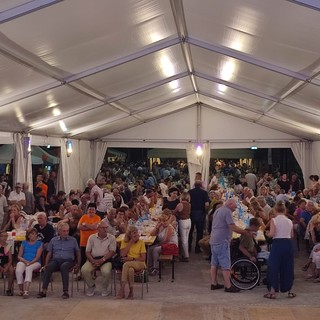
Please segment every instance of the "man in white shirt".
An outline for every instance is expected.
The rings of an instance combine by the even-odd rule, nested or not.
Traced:
[[[98,226],[98,233],[94,234],[89,237],[86,248],[86,254],[87,260],[81,269],[81,273],[88,288],[86,294],[88,296],[93,296],[96,288],[95,283],[95,279],[92,278],[92,272],[98,269],[100,270],[102,278],[102,287],[101,296],[107,296],[107,287],[108,287],[111,275],[112,265],[110,260],[114,255],[116,251],[116,242],[115,238],[112,234],[108,233],[108,226],[105,221],[101,221]]]
[[[15,190],[11,191],[9,197],[8,196],[8,201],[9,205],[16,203],[17,203],[22,207],[26,205],[26,201],[25,194],[21,191],[22,187],[21,183],[17,182],[15,186]]]

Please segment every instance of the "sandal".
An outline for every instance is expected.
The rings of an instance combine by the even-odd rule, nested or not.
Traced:
[[[276,298],[275,294],[271,293],[267,293],[262,297],[269,299],[275,299]]]
[[[297,295],[296,294],[292,292],[288,292],[288,296],[286,297],[291,298],[295,298]]]

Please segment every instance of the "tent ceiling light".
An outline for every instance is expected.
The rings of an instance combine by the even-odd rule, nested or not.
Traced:
[[[72,155],[73,149],[72,142],[71,140],[67,140],[66,143],[66,149],[67,157],[70,157],[71,153]]]
[[[201,156],[203,153],[203,151],[201,145],[198,145],[196,150],[196,154],[197,156]]]

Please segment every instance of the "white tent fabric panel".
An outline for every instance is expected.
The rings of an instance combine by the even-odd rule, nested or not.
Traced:
[[[279,87],[281,88],[286,86],[290,83],[291,79],[290,77],[275,73],[271,71],[251,64],[243,61],[238,61],[234,58],[226,57],[222,54],[203,49],[195,46],[191,48],[192,57],[195,57],[194,62],[194,67],[196,71],[196,75],[200,76],[209,74],[213,78],[219,79],[220,78],[227,81],[233,80],[235,78],[237,79],[236,84],[244,88],[250,88],[260,93],[272,96],[278,94]],[[197,42],[198,45],[206,46],[206,43]],[[228,76],[225,70],[229,68],[231,72]],[[255,77],[250,77],[254,73]]]
[[[106,154],[107,150],[107,143],[105,142],[92,142],[90,145],[92,156],[93,154],[93,170],[92,177],[95,179],[100,170]]]
[[[292,143],[291,148],[292,151],[300,167],[303,174],[304,180],[304,185],[307,186],[309,185],[309,177],[312,173],[310,163],[311,165],[310,156],[310,144],[306,142],[299,142],[297,143]]]
[[[240,1],[206,0],[202,0],[200,6],[198,1],[188,0],[183,2],[185,15],[189,33],[192,37],[199,38],[210,43],[216,43],[249,54],[266,61],[272,61],[290,70],[291,69],[297,72],[308,67],[311,61],[315,61],[319,56],[320,44],[316,41],[310,41],[310,37],[316,32],[319,21],[315,22],[319,17],[319,12],[299,6],[288,1],[270,0],[266,1],[244,0]],[[214,32],[202,32],[205,30],[214,30]],[[303,34],[306,30],[310,31],[310,34]]]
[[[240,118],[241,119],[253,122],[257,119],[257,113],[248,109],[243,108],[237,104],[234,104],[232,107],[230,104],[223,101],[223,98],[220,98],[221,100],[216,99],[212,104],[211,98],[201,95],[201,98],[204,104],[208,109],[215,110],[218,112],[221,112],[225,114],[229,114],[231,116],[235,116]],[[213,115],[210,117],[214,117],[214,113]]]
[[[157,106],[169,105],[173,108],[179,104],[181,109],[187,105],[195,104],[196,100],[194,97],[192,90],[192,85],[189,78],[184,77],[177,80],[175,80],[157,87],[123,99],[119,100],[119,103],[126,105],[130,105],[130,109],[136,112],[143,112],[146,110],[150,110]],[[167,94],[168,86],[171,90],[170,98],[166,101],[163,100],[163,96]]]
[[[72,189],[84,189],[87,180],[92,176],[94,168],[92,165],[93,158],[92,160],[93,153],[90,147],[90,141],[72,140],[73,151],[69,158],[66,154],[66,139],[60,139],[61,155],[61,160],[59,168],[57,186],[58,190],[64,190],[68,192]],[[99,150],[96,152],[100,152],[100,148]]]
[[[180,140],[185,141],[192,140],[196,139],[196,126],[190,127],[189,125],[197,116],[196,111],[193,107],[189,109],[186,109],[182,112],[178,112],[144,124],[110,135],[109,140],[136,140],[157,141]]]
[[[285,140],[295,140],[300,139],[293,135],[285,134],[280,131],[274,130],[267,127],[264,127],[255,123],[246,121],[230,115],[227,115],[221,112],[213,111],[208,108],[204,107],[202,111],[203,113],[202,119],[203,123],[201,127],[202,133],[202,138],[205,140],[215,140],[213,141],[226,140],[232,141],[241,140],[250,140],[263,141],[270,140],[268,141]]]
[[[180,61],[184,59],[179,45],[174,45],[174,46],[160,50],[154,53],[151,53],[136,60],[127,62],[88,77],[83,80],[86,84],[95,88],[102,92],[107,96],[115,97],[120,96],[129,92],[143,88],[151,83],[156,83],[162,80],[166,77],[170,77],[176,74],[182,74],[188,71],[185,65],[181,64]],[[163,57],[167,57],[168,61],[171,61],[172,68],[167,70],[162,70],[160,62]],[[147,64],[150,68],[144,68]]]
[[[14,20],[6,23],[2,28],[4,33],[34,54],[38,55],[45,61],[56,67],[64,69],[71,73],[77,73],[117,58],[130,52],[134,52],[155,41],[154,37],[158,40],[168,37],[175,33],[174,21],[171,13],[169,1],[151,1],[137,2],[96,0],[92,1],[82,0],[68,0],[45,8],[28,15],[20,17],[18,21]],[[32,35],[32,39],[26,39],[23,34],[17,29],[17,25],[24,30]],[[45,28],[38,28],[39,25],[45,25]],[[117,46],[109,45],[116,42]]]
[[[5,80],[0,83],[1,97],[1,116],[8,120],[0,123],[0,130],[15,132],[29,132],[40,135],[109,141],[110,135],[120,130],[164,117],[177,110],[171,110],[169,104],[181,99],[181,110],[203,104],[271,128],[295,135],[304,140],[318,141],[319,137],[315,124],[318,119],[317,107],[319,98],[320,44],[315,41],[320,25],[318,8],[301,6],[296,3],[274,0],[259,2],[252,0],[201,0],[197,2],[190,0],[148,0],[131,2],[92,0],[71,0],[67,1],[17,1],[5,2],[0,13],[1,30],[0,39],[0,68],[3,72]],[[306,126],[299,126],[301,117],[299,109],[306,113]],[[60,120],[66,123],[66,132],[62,131],[59,125]],[[284,124],[280,127],[273,119],[280,119]],[[191,119],[188,126],[197,126]]]
[[[270,101],[262,97],[259,97],[249,93],[240,91],[235,88],[227,87],[225,85],[216,83],[213,86],[211,81],[197,78],[197,82],[202,90],[200,91],[201,97],[201,101],[210,105],[215,105],[215,102],[220,100],[223,101],[231,108],[247,110],[251,110],[256,116],[262,113],[264,108],[270,104]],[[226,97],[226,90],[228,94],[228,97]]]
[[[25,138],[29,136],[19,133],[15,133],[13,139],[14,137],[14,170],[13,183],[14,185],[18,182],[22,183],[27,182],[29,183],[29,189],[32,193],[33,189],[32,171],[31,158],[31,153],[27,151],[27,146],[25,142]]]

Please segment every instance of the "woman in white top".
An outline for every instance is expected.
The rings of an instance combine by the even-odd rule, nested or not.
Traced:
[[[168,243],[175,244],[178,248],[178,236],[176,230],[172,225],[170,219],[171,219],[170,215],[166,214],[167,209],[165,209],[159,218],[159,221],[155,228],[151,231],[150,235],[154,236],[155,234],[157,237],[157,243],[149,247],[148,252],[148,266],[150,271],[150,275],[157,275],[159,268],[159,264],[158,260],[162,250],[162,245]]]
[[[276,217],[271,219],[269,237],[273,237],[272,246],[268,263],[268,274],[267,278],[268,282],[268,292],[263,297],[270,299],[275,299],[275,293],[279,291],[284,292],[288,292],[288,298],[293,298],[297,295],[291,291],[294,277],[294,257],[293,244],[291,239],[293,236],[293,223],[285,216],[286,208],[283,201],[280,201],[274,206]]]

